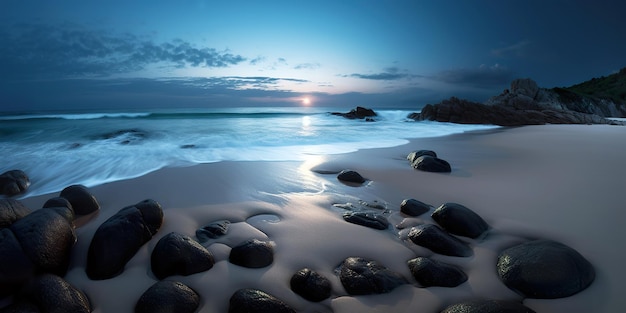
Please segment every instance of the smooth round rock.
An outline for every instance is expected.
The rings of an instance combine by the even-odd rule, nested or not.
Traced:
[[[0,199],[0,228],[4,228],[8,227],[18,220],[26,216],[31,213],[31,210],[18,200],[12,199]]]
[[[100,208],[99,204],[95,197],[85,186],[81,185],[72,185],[67,187],[61,191],[60,196],[68,200],[71,204],[75,214],[80,215],[86,215],[92,213],[96,211]]]
[[[317,302],[322,301],[330,297],[332,289],[330,281],[326,278],[314,271],[308,268],[304,268],[295,273],[290,280],[290,287],[295,293],[312,302]]]
[[[337,179],[341,181],[353,183],[360,184],[364,183],[366,181],[358,172],[350,170],[343,170],[338,174]]]
[[[379,230],[384,230],[388,228],[390,224],[387,219],[383,215],[375,213],[369,212],[347,212],[343,214],[343,219],[348,222],[359,225]]]
[[[536,240],[509,248],[500,253],[497,264],[497,271],[500,278],[507,287],[529,298],[551,299],[571,296],[587,288],[595,278],[595,272],[593,266],[579,253],[573,249],[561,243],[549,240]]]
[[[192,289],[183,283],[174,281],[164,280],[155,283],[143,293],[136,304],[135,309],[135,313],[195,313],[200,305],[200,296]]]
[[[23,193],[27,190],[30,185],[30,180],[26,173],[20,170],[10,170],[0,174],[0,194],[8,196],[13,196],[18,194]]]
[[[233,294],[230,299],[228,313],[250,313],[254,312],[281,313],[295,313],[297,312],[281,300],[260,290],[254,289],[240,289]]]
[[[206,271],[212,268],[215,262],[213,256],[208,250],[188,236],[173,232],[161,238],[156,245],[151,255],[151,264],[152,270],[156,277],[160,279],[173,275],[180,275],[185,276]]]
[[[498,300],[476,300],[474,301],[468,301],[451,305],[444,309],[441,313],[534,313],[536,312],[518,302]]]
[[[477,238],[490,228],[487,223],[476,213],[463,205],[456,203],[445,203],[437,208],[430,216],[443,228],[450,233],[471,238]]]
[[[418,216],[423,214],[429,211],[431,206],[420,201],[413,199],[406,199],[404,200],[403,200],[400,206],[400,211],[405,214],[411,216]]]
[[[444,231],[439,227],[433,224],[424,224],[412,228],[409,232],[408,237],[413,243],[429,249],[436,253],[451,256],[467,257],[472,255],[473,253],[470,247],[465,243]]]
[[[418,158],[425,155],[435,157],[437,157],[437,153],[431,150],[418,150],[412,152],[407,155],[407,160],[411,163],[412,163]]]
[[[413,276],[420,285],[424,287],[438,286],[443,287],[455,287],[467,281],[468,277],[461,269],[453,265],[423,257],[418,257],[408,261],[407,263]]]
[[[250,239],[232,248],[229,257],[230,262],[236,265],[249,268],[260,268],[268,266],[273,262],[273,247],[270,242],[265,241],[261,241],[257,239]]]
[[[81,291],[60,277],[52,274],[44,274],[37,277],[30,282],[23,291],[20,298],[34,304],[39,308],[40,312],[66,312],[87,313],[91,312],[90,303],[87,296]]]
[[[351,295],[364,295],[388,293],[399,286],[407,283],[406,279],[399,274],[392,271],[377,262],[358,257],[349,257],[342,262],[339,278],[346,291]]]
[[[416,159],[411,163],[412,167],[418,170],[429,172],[434,172],[451,173],[451,167],[449,163],[445,160],[427,155],[422,155]]]

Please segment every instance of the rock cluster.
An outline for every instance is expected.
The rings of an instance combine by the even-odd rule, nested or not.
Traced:
[[[346,113],[337,112],[333,112],[330,114],[341,116],[350,119],[365,119],[369,121],[373,121],[374,120],[370,118],[377,116],[377,113],[370,109],[358,106],[356,108]]]
[[[429,172],[440,172],[447,173],[451,172],[451,165],[446,161],[437,157],[437,155],[434,151],[430,150],[419,150],[411,152],[407,155],[407,159],[413,168],[419,170]]]

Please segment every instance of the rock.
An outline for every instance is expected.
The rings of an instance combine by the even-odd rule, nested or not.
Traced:
[[[581,255],[573,249],[561,243],[549,240],[536,240],[509,248],[500,253],[497,264],[498,275],[507,287],[529,298],[550,299],[567,297],[582,291],[592,283],[595,277],[594,267]]]
[[[420,201],[413,199],[406,199],[401,202],[400,208],[401,212],[407,215],[412,216],[418,216],[423,214],[429,211],[430,210],[430,206]]]
[[[217,221],[204,226],[196,231],[196,236],[200,243],[206,242],[210,239],[215,239],[222,236],[227,234],[230,225],[230,221],[226,220],[220,220],[222,221]]]
[[[257,239],[250,239],[232,248],[229,257],[229,261],[234,264],[244,267],[253,268],[260,268],[268,266],[273,262],[273,248],[271,243],[266,241],[261,241]]]
[[[20,170],[11,170],[0,174],[0,195],[12,196],[23,193],[27,190],[30,185],[30,181],[26,173]]]
[[[430,216],[443,228],[450,233],[461,236],[476,238],[483,234],[489,227],[487,223],[476,213],[464,206],[456,203],[445,203],[437,208]]]
[[[411,164],[412,167],[419,170],[429,172],[440,172],[447,173],[451,172],[451,168],[450,164],[446,161],[442,159],[428,155],[423,155],[416,158]]]
[[[230,303],[228,312],[231,313],[269,312],[276,313],[295,313],[296,311],[280,300],[275,297],[260,290],[254,289],[240,289],[233,294],[230,299]]]
[[[215,262],[213,256],[208,250],[188,236],[173,232],[161,238],[156,245],[151,255],[151,263],[152,271],[158,279],[163,279],[168,276],[175,275],[181,275],[185,276],[206,271],[212,268]]]
[[[151,239],[161,226],[163,214],[160,204],[153,200],[147,200],[139,203],[134,206],[130,206],[122,209],[103,223],[96,231],[89,246],[86,269],[87,274],[90,279],[99,280],[111,278],[116,276],[122,272],[125,265],[135,254],[141,246]]]
[[[358,257],[349,257],[342,263],[339,276],[341,282],[348,294],[353,295],[363,295],[387,293],[399,286],[407,283],[406,279],[399,274],[392,271],[381,265],[375,261],[368,260]]]
[[[91,312],[90,304],[87,296],[81,291],[60,277],[52,274],[44,274],[32,280],[25,288],[20,297],[21,301],[29,302],[36,305],[40,312],[60,313],[71,312],[81,313],[82,312]]]
[[[10,229],[18,240],[24,253],[32,262],[35,265],[38,272],[43,272],[52,273],[60,276],[64,276],[68,269],[71,250],[76,241],[76,238],[73,227],[66,217],[59,214],[55,210],[41,209],[34,212],[17,221],[10,226]]]
[[[308,268],[303,268],[293,275],[290,281],[290,287],[295,293],[312,302],[320,302],[330,297],[332,289],[330,281],[327,278]]]
[[[186,285],[180,282],[171,281],[167,280],[163,280],[155,283],[143,293],[136,304],[134,313],[195,313],[200,305],[200,296],[192,289]]]
[[[342,116],[349,119],[364,119],[364,118],[377,116],[377,115],[374,111],[370,109],[357,106],[356,108],[351,110],[351,111],[346,113],[334,112],[330,113],[334,115]]]
[[[409,232],[408,237],[413,243],[429,249],[436,253],[451,256],[467,257],[472,255],[473,253],[470,247],[460,240],[444,231],[439,227],[433,224],[424,224],[412,228]]]
[[[418,257],[408,261],[409,268],[413,276],[420,285],[424,287],[438,286],[443,287],[455,287],[467,281],[467,275],[459,268],[453,265],[438,261],[423,257]]]
[[[47,200],[42,207],[43,208],[60,207],[64,207],[72,210],[73,212],[73,208],[70,202],[66,198],[62,197],[55,197]]]
[[[19,200],[11,199],[0,199],[0,229],[3,228],[8,227],[18,220],[26,216],[31,213],[31,210],[24,205]]]
[[[412,163],[418,158],[421,156],[426,155],[434,157],[437,157],[437,155],[434,151],[430,150],[418,150],[412,152],[407,155],[407,160],[411,163]]]
[[[0,299],[13,293],[17,290],[35,274],[36,267],[23,250],[18,240],[9,228],[0,228]]]
[[[148,137],[148,133],[140,129],[133,128],[131,129],[124,129],[108,133],[101,135],[98,139],[110,140],[112,139],[117,141],[120,145],[134,144],[142,141]]]
[[[85,186],[81,185],[73,185],[67,187],[60,192],[60,197],[67,199],[70,203],[75,214],[80,215],[86,215],[92,213],[96,211],[100,208],[99,204],[96,199]]]
[[[363,226],[380,230],[384,230],[388,228],[389,224],[388,220],[383,216],[379,214],[370,212],[361,212],[347,212],[343,214],[343,219],[348,222]]]
[[[350,170],[343,170],[338,174],[337,178],[341,181],[359,184],[363,184],[366,181],[358,172]]]
[[[536,312],[518,302],[498,300],[476,300],[474,301],[468,301],[451,305],[444,309],[441,313],[534,313]]]
[[[510,93],[526,96],[533,99],[537,96],[539,89],[537,83],[533,80],[529,78],[525,78],[521,79],[516,79],[511,82],[510,89]]]

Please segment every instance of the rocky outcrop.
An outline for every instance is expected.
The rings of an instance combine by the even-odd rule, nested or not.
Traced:
[[[350,119],[366,119],[372,121],[374,120],[370,118],[377,116],[377,113],[370,109],[358,106],[356,108],[346,113],[336,112],[331,112],[332,115],[335,115],[344,117]]]
[[[0,174],[0,195],[13,196],[18,194],[23,193],[27,190],[30,185],[30,180],[26,173],[20,170],[11,170]]]

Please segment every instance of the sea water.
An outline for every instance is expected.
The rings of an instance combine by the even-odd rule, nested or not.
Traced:
[[[161,168],[225,161],[304,161],[307,156],[346,153],[361,149],[397,146],[407,143],[410,138],[441,136],[468,131],[486,129],[496,127],[485,125],[465,125],[411,120],[406,117],[415,111],[378,109],[374,121],[352,120],[328,113],[335,110],[324,108],[230,108],[226,109],[180,110],[157,110],[138,112],[107,112],[6,115],[0,117],[0,173],[14,169],[24,170],[33,182],[24,197],[59,191],[69,185],[82,184],[89,187],[113,181],[137,177]]]

